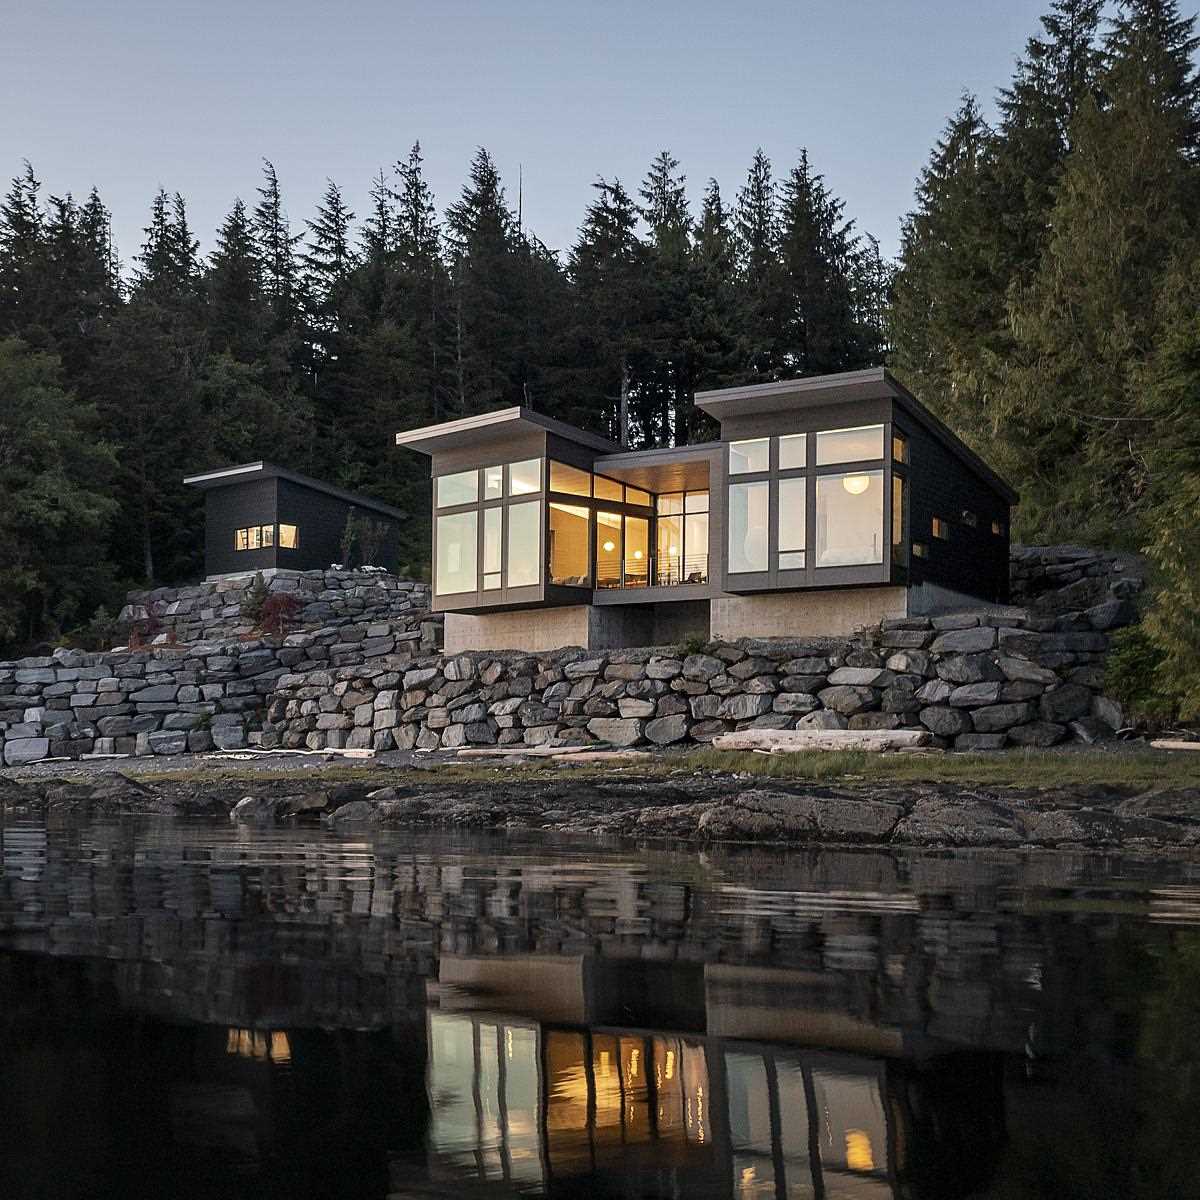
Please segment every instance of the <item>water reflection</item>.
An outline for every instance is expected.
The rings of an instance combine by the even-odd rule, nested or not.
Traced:
[[[527,839],[397,835],[345,839],[313,830],[247,834],[221,825],[144,822],[9,826],[0,831],[0,1196],[458,1197],[911,1198],[1194,1194],[1200,1141],[1200,870],[1093,858],[740,852],[706,857]]]

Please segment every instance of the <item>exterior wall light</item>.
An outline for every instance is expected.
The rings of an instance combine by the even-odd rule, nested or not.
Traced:
[[[857,475],[844,477],[842,482],[845,490],[852,495],[860,495],[864,493],[870,485],[870,480],[867,476]]]

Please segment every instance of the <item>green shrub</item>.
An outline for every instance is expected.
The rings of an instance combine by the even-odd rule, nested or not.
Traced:
[[[1141,722],[1154,726],[1171,723],[1179,717],[1180,691],[1168,683],[1168,656],[1142,625],[1133,625],[1112,634],[1112,646],[1106,663],[1105,692],[1122,704],[1128,714]]]
[[[269,594],[269,589],[261,572],[256,572],[251,586],[240,607],[241,616],[252,622],[256,626],[260,624],[263,617],[265,607]]]
[[[710,643],[706,636],[699,634],[693,634],[685,638],[678,648],[683,656],[704,653]]]

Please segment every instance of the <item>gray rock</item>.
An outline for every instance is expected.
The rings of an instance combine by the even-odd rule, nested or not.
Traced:
[[[643,740],[644,724],[641,720],[606,717],[597,717],[588,721],[587,729],[596,739],[618,746],[630,746],[638,744]]]
[[[994,733],[1001,732],[1015,725],[1027,723],[1033,715],[1031,704],[1021,702],[1016,703],[1003,703],[987,706],[973,710],[971,716],[975,731],[981,733]]]
[[[703,654],[695,654],[685,657],[682,668],[682,674],[685,678],[704,681],[710,680],[725,672],[725,663],[715,656]]]
[[[899,674],[913,674],[926,677],[931,671],[931,657],[928,651],[920,650],[903,650],[888,657],[885,665],[890,670]]]
[[[131,694],[129,699],[136,704],[149,703],[172,702],[176,700],[179,689],[177,685],[157,685],[145,688]]]
[[[1136,619],[1136,611],[1130,600],[1114,597],[1086,610],[1084,616],[1093,630],[1105,631],[1127,625]]]
[[[713,695],[701,695],[690,697],[689,706],[692,717],[698,720],[712,719],[718,715],[722,701],[720,697]]]
[[[50,752],[50,742],[48,738],[42,737],[30,737],[26,738],[10,739],[4,742],[4,761],[6,765],[12,766],[35,761],[47,757]]]
[[[1097,744],[1108,740],[1112,735],[1113,729],[1102,721],[1092,716],[1077,719],[1069,722],[1068,728],[1075,739],[1089,745]]]
[[[655,710],[655,703],[650,700],[626,697],[618,699],[618,710],[621,718],[646,718],[654,716]]]
[[[646,664],[646,675],[647,679],[668,680],[675,678],[682,673],[682,663],[679,659],[659,657],[655,656]]]
[[[241,725],[233,725],[213,724],[211,734],[214,745],[221,750],[234,750],[244,748],[247,744],[245,731]]]
[[[185,712],[167,714],[163,722],[163,729],[188,731],[197,729],[204,723],[205,718],[202,714]]]
[[[1065,727],[1060,724],[1042,721],[1035,721],[1009,729],[1007,735],[1009,742],[1015,745],[1030,747],[1048,747],[1062,740],[1066,733]]]
[[[230,812],[230,820],[237,823],[262,824],[274,823],[280,801],[274,798],[259,796],[246,796],[239,801]]]
[[[352,824],[368,822],[374,820],[376,816],[375,807],[369,802],[365,800],[354,800],[340,806],[325,818],[327,822],[335,827]]]
[[[796,729],[828,730],[844,729],[848,727],[847,719],[834,711],[826,710],[816,710],[800,718],[796,725]]]
[[[1003,675],[998,667],[987,653],[977,654],[952,654],[935,663],[935,669],[938,676],[947,681],[959,684],[975,683],[1002,679]]]
[[[954,692],[954,685],[941,679],[929,681],[916,691],[914,699],[923,703],[938,705],[945,703]]]
[[[722,701],[718,710],[718,716],[730,720],[742,720],[751,719],[771,711],[774,697],[765,693],[732,695]]]
[[[156,755],[172,755],[185,753],[187,748],[187,733],[182,731],[163,730],[147,734],[147,739],[150,752]]]
[[[933,733],[945,737],[953,737],[971,730],[971,719],[965,711],[942,705],[934,705],[921,710],[919,717],[922,724]]]
[[[955,740],[954,746],[956,750],[970,752],[1002,750],[1006,742],[1006,734],[999,732],[974,732],[959,735]]]
[[[789,841],[874,842],[886,840],[905,811],[898,805],[833,796],[794,795],[790,793],[756,790],[743,793],[726,802],[714,804],[699,817],[698,830],[702,837],[717,840],[739,840],[747,838]]]
[[[967,684],[954,689],[949,698],[949,704],[954,707],[964,707],[973,708],[996,704],[999,700],[1002,686],[999,682],[980,682]]]
[[[1124,715],[1121,705],[1116,701],[1102,695],[1093,696],[1091,710],[1092,717],[1104,724],[1111,732],[1124,727]]]
[[[567,678],[571,680],[578,680],[586,677],[598,675],[604,670],[607,660],[603,658],[589,658],[569,663],[564,666],[563,671]]]
[[[883,668],[869,667],[842,667],[833,671],[828,678],[828,682],[831,687],[845,686],[870,687],[883,687],[890,683],[893,676],[891,671]]]
[[[683,713],[650,720],[645,727],[645,735],[651,742],[661,745],[668,745],[687,739],[689,723],[687,718]]]
[[[448,660],[443,666],[443,674],[448,682],[460,682],[472,680],[476,673],[475,664],[472,659],[465,655],[461,655]]]
[[[778,713],[800,715],[814,711],[820,703],[813,695],[805,693],[784,693],[775,695],[773,703],[774,711]]]
[[[957,653],[970,654],[990,650],[996,646],[997,638],[996,630],[989,626],[975,626],[977,627],[953,630],[941,633],[935,638],[930,648],[933,653]]]
[[[852,730],[889,730],[898,728],[900,724],[900,716],[894,713],[884,712],[864,712],[849,716],[848,727]]]
[[[1044,721],[1061,724],[1091,714],[1092,694],[1090,690],[1078,684],[1063,684],[1044,692],[1039,704],[1040,715]]]
[[[1055,672],[1024,659],[1002,656],[998,660],[998,665],[1006,678],[1011,681],[1031,682],[1046,685],[1056,685],[1060,680]]]
[[[818,693],[818,698],[824,707],[847,717],[873,706],[876,702],[875,692],[869,687],[845,685],[827,687]]]
[[[1015,845],[1023,841],[1023,837],[1012,812],[1002,805],[971,798],[955,799],[940,795],[919,799],[910,813],[899,822],[891,840],[903,843],[939,843],[962,846]]]

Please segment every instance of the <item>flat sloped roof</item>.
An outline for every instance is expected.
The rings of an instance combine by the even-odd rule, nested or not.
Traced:
[[[732,417],[786,412],[866,400],[891,398],[906,413],[921,424],[974,472],[992,485],[1014,505],[1020,501],[1017,492],[974,451],[900,383],[883,366],[869,369],[698,392],[695,396],[696,406],[720,422]]]
[[[525,430],[553,433],[563,438],[604,453],[614,453],[621,449],[616,443],[521,406],[512,407],[400,432],[395,435],[395,445],[430,455],[466,446],[477,445],[492,435],[507,436]]]
[[[372,497],[349,491],[266,461],[260,461],[228,467],[184,477],[183,483],[206,490],[247,482],[254,478],[278,478],[330,496],[360,508],[368,509],[397,520],[405,520],[409,515]]]

